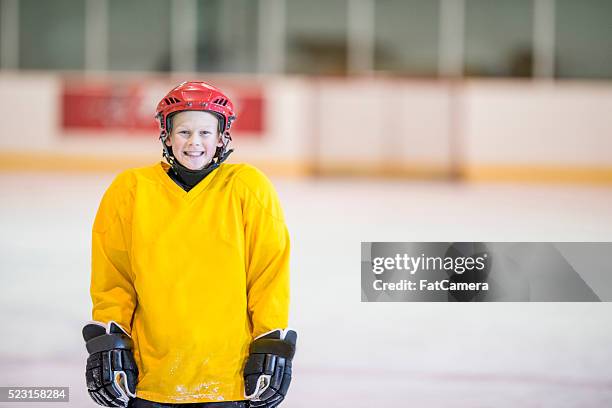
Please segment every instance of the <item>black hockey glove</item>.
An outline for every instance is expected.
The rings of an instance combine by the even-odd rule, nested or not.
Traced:
[[[292,329],[282,330],[278,329],[257,338],[251,343],[249,356],[246,363],[244,372],[245,388],[245,396],[249,401],[249,407],[275,408],[282,402],[286,395],[291,381],[292,373],[292,360],[295,353],[297,333]]]
[[[138,370],[132,354],[132,340],[115,322],[110,322],[108,328],[98,324],[87,324],[83,329],[83,335],[89,355],[86,366],[86,382],[89,395],[97,404],[108,407],[127,407],[130,399],[134,397],[138,375]]]

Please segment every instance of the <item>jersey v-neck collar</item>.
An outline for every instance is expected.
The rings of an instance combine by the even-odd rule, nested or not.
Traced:
[[[215,169],[197,184],[187,192],[173,180],[167,172],[170,166],[161,160],[155,168],[158,175],[163,184],[175,195],[186,200],[191,200],[205,190],[222,166],[220,166]]]

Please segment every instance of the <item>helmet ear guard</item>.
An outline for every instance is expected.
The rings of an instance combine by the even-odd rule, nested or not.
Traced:
[[[166,141],[169,136],[169,132],[166,130],[168,126],[165,126],[165,121],[163,116],[160,112],[154,117],[159,120],[160,128],[160,132],[159,139],[162,145],[162,155],[165,160],[173,167],[175,166],[175,162],[173,154],[166,144]]]

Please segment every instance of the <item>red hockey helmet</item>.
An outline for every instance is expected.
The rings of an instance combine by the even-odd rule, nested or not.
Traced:
[[[236,117],[233,104],[229,98],[219,89],[205,82],[197,81],[191,81],[189,82],[184,82],[171,90],[157,105],[155,118],[159,121],[160,131],[160,139],[162,143],[164,151],[164,157],[168,160],[171,165],[174,165],[174,159],[171,151],[166,147],[165,142],[171,130],[171,123],[170,119],[173,114],[178,112],[196,110],[209,112],[215,115],[219,118],[219,130],[223,143],[223,147],[219,148],[215,156],[220,160],[224,160],[231,151],[227,151],[227,146],[231,138],[229,130]]]
[[[193,110],[207,111],[214,114],[220,118],[220,134],[228,133],[232,123],[236,118],[233,104],[229,98],[219,89],[205,82],[193,81],[188,82],[184,82],[171,90],[158,104],[156,110],[156,117],[159,121],[161,133],[167,133],[172,129],[168,129],[168,119],[171,114],[182,111]]]

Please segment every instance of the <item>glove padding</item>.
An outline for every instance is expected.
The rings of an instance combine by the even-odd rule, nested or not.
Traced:
[[[133,357],[131,338],[116,323],[111,321],[108,328],[101,324],[89,323],[83,329],[83,335],[89,355],[86,366],[86,381],[89,395],[97,404],[108,407],[127,407],[130,399],[136,396],[135,392],[138,375],[138,369]]]
[[[291,381],[292,371],[292,361],[295,351],[297,336],[296,331],[289,329],[283,330],[277,329],[255,339],[250,346],[250,354],[247,360],[244,371],[245,391],[245,397],[250,400],[249,407],[256,407],[275,408],[282,402],[286,395]]]

